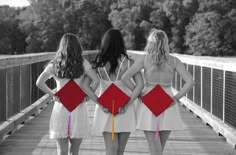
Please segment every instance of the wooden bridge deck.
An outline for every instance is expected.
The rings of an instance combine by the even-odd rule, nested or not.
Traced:
[[[166,146],[164,153],[164,155],[236,155],[236,150],[230,145],[225,141],[224,137],[218,136],[210,127],[203,124],[201,120],[197,118],[190,112],[181,106],[181,114],[184,122],[186,126],[186,129],[182,131],[176,131],[172,132]],[[48,130],[48,126],[50,115],[52,108],[52,103],[48,107],[37,116],[23,126],[13,134],[6,138],[0,145],[0,155],[56,155],[56,146],[54,141],[49,139]],[[148,145],[144,136],[141,131],[137,131],[131,135],[127,145],[125,155],[149,155]],[[80,151],[80,155],[105,155],[103,137],[94,136],[83,140]],[[92,118],[94,109],[94,105],[87,105],[90,112],[90,119],[92,122]]]

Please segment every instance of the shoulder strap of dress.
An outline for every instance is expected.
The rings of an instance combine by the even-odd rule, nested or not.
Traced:
[[[173,72],[174,71],[172,67],[166,62],[167,63],[165,63],[168,68]]]
[[[130,59],[128,59],[128,68],[130,68]]]
[[[124,57],[120,64],[119,69],[117,73],[116,80],[118,79],[120,73],[121,67],[126,57]]]
[[[101,79],[102,76],[100,70],[100,68],[97,68],[98,73]]]
[[[154,69],[155,66],[154,65],[148,69],[145,73],[147,73]]]
[[[107,76],[107,77],[109,80],[110,82],[111,80],[107,72],[105,67],[103,67],[104,71]]]
[[[143,63],[143,67],[145,62],[146,61],[147,55],[148,54],[145,54],[144,60]]]
[[[155,66],[153,64],[148,70],[144,72],[145,74],[149,72],[154,69]],[[143,66],[146,66],[144,65],[147,58],[148,53],[147,55],[146,53],[144,59],[143,64],[144,62]]]

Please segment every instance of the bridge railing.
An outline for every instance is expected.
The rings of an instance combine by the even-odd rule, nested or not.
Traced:
[[[44,67],[48,62],[54,55],[54,53],[40,53],[38,54],[12,55],[6,56],[0,56],[0,113],[0,141],[7,134],[12,132],[16,129],[19,124],[23,123],[28,120],[31,115],[37,115],[42,107],[49,101],[48,97],[43,95],[45,94],[37,88],[35,84],[38,76],[42,71]],[[50,87],[54,87],[54,81],[50,80],[48,83]]]
[[[185,98],[181,100],[184,104],[186,106],[197,115],[203,119],[206,123],[211,125],[217,133],[225,136],[230,143],[236,144],[236,58],[228,58],[208,57],[192,56],[176,54],[172,54],[179,58],[185,65],[187,69],[192,75],[195,81],[195,84],[191,91],[187,93]],[[1,96],[0,105],[0,139],[6,134],[16,129],[18,125],[28,119],[30,115],[37,114],[40,108],[49,101],[48,95],[46,95],[37,88],[35,84],[37,78],[47,63],[54,57],[55,53],[40,53],[36,54],[32,54],[8,56],[0,56],[0,98]],[[183,78],[176,73],[172,83],[175,90],[179,91],[184,84]],[[135,60],[139,59],[144,53],[140,51],[130,51],[127,53]],[[84,54],[89,61],[93,60],[97,51],[85,51]],[[55,87],[55,82],[51,80],[47,82],[51,88]]]
[[[196,114],[203,119],[203,121],[213,127],[213,128],[217,133],[227,138],[225,139],[236,147],[236,58],[211,57],[193,56],[176,54],[172,54],[179,58],[185,65],[187,69],[192,75],[195,81],[194,87],[187,93],[185,98],[181,101]],[[184,83],[183,79],[176,73],[172,83],[174,88],[178,91],[183,87]]]

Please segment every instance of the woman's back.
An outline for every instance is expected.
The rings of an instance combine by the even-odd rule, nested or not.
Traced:
[[[114,82],[119,81],[121,77],[128,68],[129,64],[129,60],[125,57],[123,57],[120,61],[118,66],[116,70],[116,73],[114,74],[109,75],[108,71],[110,66],[109,64],[108,64],[103,67],[98,68],[98,71],[100,75],[100,77],[102,80]]]
[[[153,133],[152,137],[154,137],[155,133],[157,129],[157,121],[159,125],[158,129],[159,131],[163,131],[178,130],[183,128],[182,123],[182,122],[177,104],[168,108],[157,117],[153,114],[145,104],[137,104],[136,112],[137,114],[137,129],[140,129],[146,131],[152,131]],[[145,87],[142,92],[142,96],[144,96],[153,89],[156,85],[160,85],[165,92],[171,97],[175,96],[174,95],[174,94],[171,87],[174,73],[176,69],[175,64],[176,64],[176,60],[173,56],[167,55],[167,60],[164,62],[163,67],[159,68],[155,64],[151,63],[151,55],[147,54],[143,60]],[[160,98],[153,98],[154,102],[156,100],[160,100]],[[174,122],[172,121],[175,120]]]
[[[110,65],[108,64],[103,67],[101,67],[97,69],[99,73],[101,81],[101,93],[108,88],[110,84],[113,83],[121,89],[126,93],[130,93],[127,88],[121,80],[120,80],[122,76],[129,67],[130,63],[130,60],[125,57],[124,57],[119,61],[119,65],[117,66],[116,73],[114,74],[110,74],[110,76],[108,72]]]
[[[57,92],[58,91],[71,79],[65,78],[60,78],[56,76],[54,72],[53,65],[51,62],[45,69],[45,72],[55,79],[57,88]],[[86,74],[83,74],[78,78],[73,79],[76,84],[77,82],[77,85],[81,87],[81,83],[82,83],[84,79],[84,75]],[[90,67],[91,69],[91,66],[87,60],[85,58],[83,61],[83,66],[85,71],[89,69]]]
[[[126,57],[122,57],[117,66],[115,74],[109,75],[108,71],[110,66],[108,64],[103,67],[98,67],[97,70],[100,76],[100,96],[112,83],[114,84],[118,87],[125,93],[130,96],[131,92],[125,84],[121,81],[121,77],[126,71],[129,67],[130,60]],[[127,109],[125,113],[116,115],[115,118],[115,133],[128,132],[135,131],[136,124],[135,123],[135,109],[133,104],[130,104]],[[105,132],[111,132],[111,126],[112,128],[111,119],[111,115],[109,112],[108,114],[103,112],[101,108],[98,106],[96,106],[95,114],[93,124],[93,131],[95,134]]]
[[[176,61],[175,58],[169,55],[168,57],[167,55],[167,59],[164,64],[162,68],[159,69],[157,66],[157,65],[151,63],[151,57],[150,55],[146,55],[144,61],[144,77],[146,86],[152,86],[158,84],[165,86],[171,86],[172,81],[174,73]]]

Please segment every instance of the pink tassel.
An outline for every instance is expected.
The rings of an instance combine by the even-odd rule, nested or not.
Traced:
[[[69,113],[68,122],[68,130],[67,131],[69,137],[71,133],[71,113]]]
[[[159,132],[159,121],[157,119],[157,123],[155,136],[155,140],[158,140]]]

